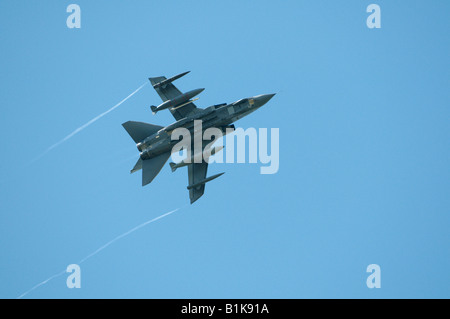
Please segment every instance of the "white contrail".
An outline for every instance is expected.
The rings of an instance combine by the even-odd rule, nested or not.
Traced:
[[[80,264],[98,253],[113,243],[120,239],[149,224],[167,216],[179,210],[179,208],[176,209],[145,222],[138,226],[137,226],[130,230],[118,236],[104,245],[99,248],[95,251],[83,258],[78,264]]]
[[[118,236],[104,245],[99,248],[79,261],[78,265],[84,262],[98,253],[110,245],[122,238],[151,223],[163,218],[179,210],[180,208],[176,209],[164,214],[145,222]],[[18,297],[16,299],[20,299],[32,291],[45,284],[51,280],[62,275],[66,273],[66,269],[52,276],[40,283],[34,286],[30,289]]]
[[[65,270],[61,272],[52,276],[40,283],[36,285],[18,297],[16,298],[19,299],[20,299],[32,291],[45,284],[49,281],[55,278],[60,276],[65,273],[66,273],[66,270]]]
[[[118,107],[128,99],[136,93],[144,86],[148,83],[147,82],[143,84],[137,89],[125,98],[111,108],[97,116],[78,128],[58,142],[49,147],[48,149],[35,159],[34,158],[33,162],[39,159],[51,150],[60,145],[81,131],[99,119],[112,111]]]

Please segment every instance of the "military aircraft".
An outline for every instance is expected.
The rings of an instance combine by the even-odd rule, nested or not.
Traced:
[[[174,80],[178,79],[190,72],[189,71],[174,76],[168,79],[164,76],[148,78],[151,84],[163,101],[159,106],[151,106],[152,114],[168,109],[177,121],[165,127],[141,122],[129,121],[122,124],[124,128],[135,142],[141,156],[131,171],[132,174],[142,168],[142,186],[149,184],[155,178],[171,155],[175,145],[180,140],[172,140],[171,135],[176,128],[185,128],[194,134],[194,121],[202,120],[202,131],[211,128],[219,128],[224,135],[235,129],[233,122],[253,112],[270,100],[276,94],[267,94],[244,98],[230,104],[224,103],[211,106],[204,109],[198,108],[194,103],[194,97],[201,93],[204,89],[197,89],[183,93],[172,84]],[[188,187],[191,205],[204,194],[206,183],[222,175],[222,173],[207,177],[208,159],[201,157],[200,162],[193,160],[197,154],[191,155],[191,160],[178,163],[170,163],[173,172],[179,167],[188,166]],[[207,141],[202,141],[202,154],[206,147],[211,144]],[[222,147],[217,147],[209,151],[211,155],[220,151]]]

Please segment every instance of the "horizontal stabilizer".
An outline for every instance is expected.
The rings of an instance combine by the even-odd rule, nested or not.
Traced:
[[[142,186],[144,186],[152,182],[152,181],[158,174],[166,162],[169,158],[171,154],[172,153],[168,152],[159,155],[153,158],[145,160],[142,161]]]
[[[133,173],[141,169],[142,169],[142,162],[143,162],[141,158],[139,158],[132,170],[131,169],[130,173]]]
[[[150,124],[142,122],[129,121],[122,124],[122,125],[135,142],[136,143],[138,143],[147,137],[151,135],[152,135],[158,131],[163,128],[162,126]]]

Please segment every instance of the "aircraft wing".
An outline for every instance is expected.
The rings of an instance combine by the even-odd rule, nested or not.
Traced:
[[[204,161],[201,163],[193,163],[188,165],[188,177],[189,185],[194,185],[204,180],[205,180],[207,172],[208,164]],[[198,199],[204,194],[205,187],[205,183],[200,185],[189,189],[190,202],[193,203]]]
[[[182,94],[182,92],[176,88],[174,84],[170,82],[160,86],[155,87],[155,85],[167,79],[166,77],[162,76],[158,77],[148,78],[154,87],[156,91],[161,98],[163,102],[174,98]],[[170,109],[170,111],[176,120],[184,118],[195,109],[196,109],[196,105],[192,102],[184,105],[180,107]]]

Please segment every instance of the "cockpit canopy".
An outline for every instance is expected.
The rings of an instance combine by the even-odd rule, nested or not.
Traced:
[[[237,101],[232,103],[232,105],[236,105],[244,103],[248,101],[248,98],[244,98],[242,99],[241,99]]]
[[[241,99],[231,104],[233,105],[237,105],[242,104],[247,102],[251,105],[249,106],[253,106],[254,102],[254,99],[252,98],[245,98]]]

